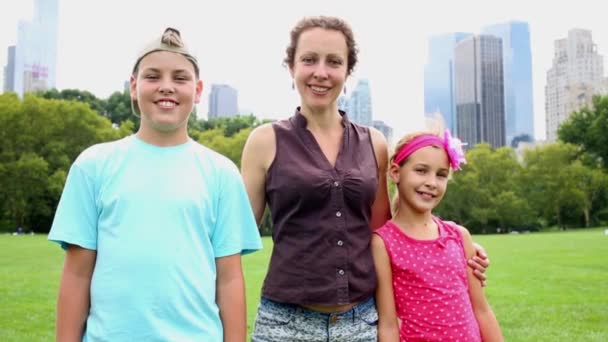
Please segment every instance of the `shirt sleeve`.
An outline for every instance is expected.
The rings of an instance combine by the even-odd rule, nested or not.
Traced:
[[[261,238],[259,232],[253,213],[241,176],[235,165],[231,164],[220,172],[219,196],[216,225],[214,228],[211,240],[216,258],[237,254],[245,254],[253,252],[262,248]]]
[[[98,215],[95,192],[95,184],[92,178],[80,167],[75,162],[70,170],[59,202],[48,238],[51,241],[59,243],[63,249],[67,249],[68,245],[77,245],[83,248],[93,250],[97,250],[97,229]]]

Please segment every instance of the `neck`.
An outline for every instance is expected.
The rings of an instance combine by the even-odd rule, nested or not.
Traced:
[[[433,216],[431,211],[420,212],[412,210],[412,209],[401,204],[397,213],[392,220],[402,227],[407,227],[418,228],[427,226],[433,222]]]
[[[337,104],[332,106],[323,108],[314,108],[301,105],[300,109],[300,113],[307,118],[308,128],[315,128],[323,130],[327,130],[335,128],[341,126],[342,118],[337,108]]]
[[[174,130],[168,131],[162,131],[154,129],[146,128],[146,125],[141,125],[139,130],[137,131],[136,136],[141,140],[149,144],[154,145],[161,147],[175,146],[186,143],[189,139],[186,127],[180,128]]]

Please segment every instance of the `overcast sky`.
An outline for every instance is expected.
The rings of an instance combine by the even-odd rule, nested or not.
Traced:
[[[460,31],[478,33],[483,26],[514,20],[527,21],[530,25],[533,62],[533,78],[536,139],[545,138],[544,88],[547,70],[551,67],[554,40],[566,37],[569,29],[578,28],[591,29],[600,54],[608,55],[608,21],[601,1],[588,0],[540,2],[517,0],[503,1],[445,0],[408,2],[383,0],[363,1],[319,0],[297,1],[173,0],[59,0],[59,27],[57,69],[57,87],[89,90],[101,99],[120,89],[128,78],[136,55],[146,42],[162,33],[165,27],[172,26],[180,30],[184,39],[197,56],[201,65],[201,76],[206,85],[198,115],[206,116],[208,93],[211,83],[228,83],[239,91],[239,107],[264,118],[280,118],[289,116],[298,102],[297,94],[291,88],[291,79],[282,62],[290,28],[303,16],[324,14],[344,17],[352,26],[360,49],[359,64],[346,85],[353,90],[358,78],[368,78],[371,88],[374,119],[383,120],[394,127],[396,136],[423,127],[424,94],[423,77],[430,35]],[[33,13],[33,0],[0,0],[0,67],[6,64],[6,47],[16,43],[17,25],[19,19],[31,20]]]

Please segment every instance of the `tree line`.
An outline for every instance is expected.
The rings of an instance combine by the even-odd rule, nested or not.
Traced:
[[[445,199],[435,213],[467,226],[474,233],[508,232],[512,230],[536,230],[554,226],[562,228],[599,225],[608,222],[608,136],[604,132],[608,131],[608,97],[596,97],[593,108],[585,108],[573,114],[570,120],[561,126],[559,132],[560,142],[529,149],[519,156],[509,147],[494,149],[483,143],[467,151],[467,163],[461,172],[453,174]],[[138,129],[139,119],[132,115],[128,91],[114,93],[106,99],[100,99],[86,91],[69,89],[61,91],[53,90],[35,94],[28,94],[22,99],[11,93],[0,94],[0,231],[14,231],[17,227],[42,233],[48,232],[70,166],[81,151],[93,144],[117,139],[132,134]],[[265,122],[251,115],[200,121],[194,113],[189,121],[189,134],[193,139],[225,155],[239,165],[243,146],[252,129]],[[265,214],[262,225],[262,234],[270,233],[269,214]]]

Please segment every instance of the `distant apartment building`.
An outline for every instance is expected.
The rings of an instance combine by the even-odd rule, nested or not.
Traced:
[[[466,33],[458,32],[434,36],[429,39],[428,48],[428,60],[424,72],[424,109],[427,116],[433,116],[437,113],[441,113],[445,126],[452,132],[456,132],[456,108],[454,94],[455,90],[454,83],[454,50],[458,42],[473,35],[472,33]]]
[[[484,142],[488,143],[494,148],[504,146],[506,141],[505,136],[504,87],[503,79],[502,42],[500,38],[488,35],[477,35],[463,40],[458,43],[454,51],[456,119],[456,134],[470,148],[479,143]]]
[[[23,97],[23,93],[56,88],[56,70],[58,27],[58,0],[34,0],[34,16],[31,22],[20,20],[18,26],[17,44],[15,46],[13,61],[13,70],[12,74],[5,72],[5,91],[12,91]],[[9,59],[5,71],[10,70],[11,52],[9,47]]]
[[[365,79],[359,80],[355,89],[350,95],[347,107],[349,116],[352,121],[362,125],[371,126],[372,124],[372,103],[369,82]]]
[[[237,116],[239,114],[238,105],[238,95],[237,90],[226,84],[213,84],[209,96],[208,119],[216,118]]]
[[[568,38],[559,39],[554,42],[554,53],[552,66],[547,73],[547,81],[545,89],[546,128],[547,141],[552,142],[557,141],[557,132],[560,124],[567,120],[572,113],[579,110],[583,107],[592,105],[592,97],[605,91],[605,82],[603,66],[603,56],[598,53],[597,46],[593,43],[591,31],[582,29],[573,29],[568,32]]]
[[[393,131],[392,127],[388,126],[384,121],[380,120],[373,120],[372,125],[373,127],[377,129],[383,134],[387,141],[389,145],[390,146],[392,142]]]
[[[482,28],[482,33],[491,35],[502,39],[502,46],[505,117],[505,124],[506,144],[511,146],[518,141],[525,140],[534,140],[534,118],[532,72],[532,59],[529,28],[527,22],[515,21],[493,25]]]

